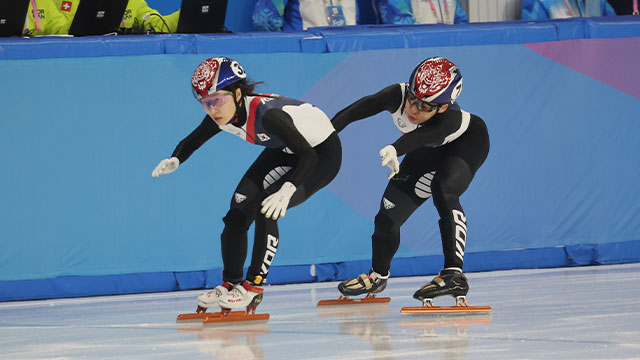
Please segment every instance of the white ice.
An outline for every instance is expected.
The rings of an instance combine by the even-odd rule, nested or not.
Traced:
[[[256,312],[272,315],[268,323],[224,326],[176,323],[177,314],[194,312],[198,291],[0,303],[0,359],[342,359],[620,359],[640,359],[640,264],[552,269],[500,271],[468,274],[471,290],[468,296],[469,305],[488,305],[493,307],[492,316],[411,316],[400,314],[403,306],[421,306],[411,295],[431,277],[392,278],[382,296],[391,296],[389,305],[358,305],[317,308],[317,300],[337,298],[336,283],[317,283],[265,287],[265,299]],[[453,298],[436,298],[436,305],[453,305]]]

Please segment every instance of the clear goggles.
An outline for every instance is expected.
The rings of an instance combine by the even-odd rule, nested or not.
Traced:
[[[201,99],[200,102],[205,110],[205,111],[209,109],[213,110],[214,109],[218,109],[233,99],[232,92],[217,92]]]

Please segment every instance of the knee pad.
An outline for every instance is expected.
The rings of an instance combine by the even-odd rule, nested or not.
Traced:
[[[251,217],[247,216],[245,212],[238,208],[231,208],[227,213],[223,219],[226,228],[233,231],[247,231],[251,223]]]
[[[239,208],[245,210],[249,208],[254,206],[258,200],[258,196],[260,196],[261,191],[255,183],[250,179],[246,177],[243,177],[238,185],[235,190],[233,196],[231,200],[230,208]]]
[[[437,181],[436,182],[440,192],[444,194],[459,196],[465,192],[473,178],[473,175],[469,166],[465,161],[458,157],[448,157],[437,177]]]
[[[453,209],[460,209],[460,197],[464,192],[468,186],[468,183],[461,183],[456,181],[438,180],[433,183],[433,198],[434,204],[441,218],[446,217],[445,213]]]
[[[393,220],[386,214],[382,213],[378,213],[374,219],[375,231],[377,233],[389,233],[399,229],[399,226],[395,224]]]

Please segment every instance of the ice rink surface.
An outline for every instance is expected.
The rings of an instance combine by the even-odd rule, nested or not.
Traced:
[[[470,305],[493,307],[492,316],[414,316],[400,314],[403,306],[420,306],[419,302],[411,298],[414,291],[432,277],[392,278],[382,296],[391,296],[391,303],[381,305],[356,305],[317,308],[317,300],[337,298],[336,283],[317,283],[266,287],[264,300],[257,313],[271,313],[268,323],[224,326],[176,323],[176,315],[195,311],[197,291],[20,302],[0,303],[0,359],[346,359],[640,359],[640,264],[623,265],[552,269],[499,271],[467,274],[471,288],[468,298]],[[435,305],[454,305],[453,297],[435,299]]]

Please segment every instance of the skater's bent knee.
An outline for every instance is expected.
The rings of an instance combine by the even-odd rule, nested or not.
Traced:
[[[247,224],[248,220],[248,217],[242,210],[235,208],[229,210],[223,219],[223,221],[227,227],[236,228],[248,228],[249,224]]]
[[[375,232],[379,232],[383,233],[392,232],[395,228],[396,230],[397,226],[391,218],[386,214],[378,213],[375,218],[374,222],[375,228]]]

